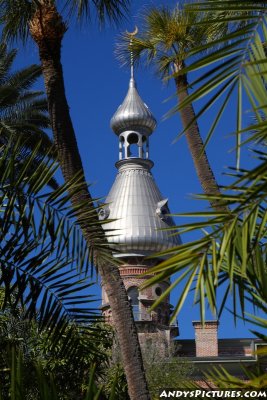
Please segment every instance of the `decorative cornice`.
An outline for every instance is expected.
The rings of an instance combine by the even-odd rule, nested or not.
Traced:
[[[149,171],[153,168],[154,164],[152,160],[147,159],[135,158],[130,158],[126,159],[120,160],[115,163],[116,168],[118,169],[118,173],[127,172],[135,170],[141,171],[148,172],[148,174],[152,176],[150,172]]]

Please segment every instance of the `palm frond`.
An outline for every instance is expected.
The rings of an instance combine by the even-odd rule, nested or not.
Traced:
[[[64,350],[65,354],[74,354],[78,347],[78,342],[73,340],[73,336],[77,331],[87,335],[95,335],[91,323],[96,320],[98,312],[91,305],[93,298],[88,293],[92,285],[88,277],[89,268],[93,262],[93,255],[86,245],[79,227],[74,219],[81,211],[70,209],[68,189],[74,192],[79,189],[79,177],[74,177],[73,181],[59,187],[52,192],[45,189],[58,167],[55,161],[50,161],[47,155],[43,156],[40,165],[35,169],[35,156],[40,149],[36,148],[25,160],[21,159],[19,171],[17,167],[17,160],[20,155],[21,146],[18,142],[15,147],[12,143],[3,149],[0,155],[0,223],[1,229],[0,262],[1,266],[0,283],[5,289],[5,297],[3,303],[3,309],[9,303],[11,298],[15,298],[14,303],[25,306],[27,318],[37,318],[40,329],[48,329],[53,338],[54,347],[64,338],[60,351]],[[97,248],[101,253],[101,240],[98,235],[98,227],[89,214],[86,222],[94,235]],[[103,253],[108,252],[103,243]]]
[[[242,379],[232,375],[223,367],[213,368],[213,370],[205,374],[207,380],[211,381],[220,389],[232,389],[230,388],[237,389],[235,388],[242,389],[248,391],[265,389],[267,381],[267,374],[262,371],[259,371],[260,367],[256,364],[256,369],[254,366],[254,371],[252,371],[247,368],[243,367],[242,372],[245,379]],[[264,393],[264,391],[261,392]]]
[[[213,25],[205,24],[205,19],[211,20],[210,15],[206,16],[202,12],[197,13],[189,12],[186,8],[177,6],[171,9],[166,6],[152,7],[145,9],[141,17],[141,24],[138,36],[133,36],[126,33],[121,35],[116,46],[116,56],[123,65],[130,63],[130,50],[133,54],[134,60],[137,64],[141,58],[144,58],[146,64],[154,66],[156,72],[160,74],[163,78],[168,79],[173,69],[174,65],[178,65],[184,62],[189,52],[192,52],[195,47],[201,46],[222,35],[223,29],[215,31]]]
[[[35,164],[36,166],[40,163],[40,159],[39,155],[42,157],[50,151],[50,157],[56,155],[54,144],[48,132],[50,125],[50,120],[48,116],[47,101],[42,92],[31,90],[32,86],[41,75],[41,69],[38,65],[33,65],[15,72],[11,70],[17,52],[13,50],[8,52],[6,44],[1,43],[0,46],[0,53],[1,57],[0,66],[0,145],[4,147],[11,139],[15,142],[19,139],[24,139],[24,144],[21,148],[21,154],[18,159],[18,166],[21,158],[38,146],[40,154],[36,154]],[[50,184],[52,188],[57,187],[55,177],[51,178]],[[42,140],[42,146],[38,145]]]
[[[6,50],[6,46],[3,42],[0,45],[0,84],[3,85],[6,81],[7,80],[12,66],[14,61],[17,54],[17,50],[14,49],[8,52]]]
[[[10,367],[5,369],[4,374],[6,377],[6,382],[0,382],[0,399],[5,398],[4,396],[8,396],[11,400],[25,400],[25,398],[37,398],[41,400],[58,400],[62,398],[62,393],[56,379],[55,373],[47,374],[41,362],[37,363],[31,365],[31,383],[27,382],[29,373],[26,368],[25,361],[21,352],[13,345],[10,349],[9,353],[10,359]],[[83,392],[82,397],[80,397],[81,393],[79,393],[79,398],[86,400],[99,400],[104,399],[111,400],[115,400],[115,395],[113,390],[108,397],[103,396],[103,391],[101,386],[98,386],[97,381],[96,364],[91,364],[87,372],[88,380],[87,386]],[[114,377],[113,382],[113,386],[116,387],[116,380]]]
[[[247,1],[241,3],[226,1],[218,2],[212,0],[198,4],[198,6],[188,5],[189,12],[213,13],[219,24],[225,24],[228,33],[208,42],[189,51],[187,58],[190,64],[183,70],[183,74],[204,70],[189,86],[193,89],[187,99],[172,110],[171,114],[182,109],[189,103],[196,102],[201,99],[207,98],[202,109],[201,116],[210,108],[210,95],[216,100],[220,99],[220,92],[223,84],[228,87],[224,94],[223,107],[219,108],[206,140],[207,145],[230,100],[235,96],[236,102],[236,116],[237,123],[236,128],[237,140],[236,144],[237,164],[239,166],[240,154],[240,148],[243,142],[244,130],[242,123],[243,108],[245,103],[243,99],[245,94],[250,103],[252,110],[257,116],[258,123],[262,119],[261,112],[264,113],[263,100],[265,94],[264,81],[264,73],[267,69],[266,63],[265,46],[267,30],[266,25],[266,6],[263,2],[257,4]],[[263,138],[258,132],[258,141],[263,140],[265,134],[262,130]],[[212,25],[214,21],[205,21],[205,25]],[[246,131],[253,131],[253,125],[246,129]],[[251,135],[249,140],[254,141],[256,136]],[[243,24],[234,24],[242,20]],[[196,56],[198,61],[193,61]],[[232,27],[230,21],[234,23]]]
[[[20,39],[25,43],[29,35],[28,23],[32,16],[34,12],[36,4],[34,1],[27,1],[10,0],[6,1],[1,1],[0,6],[0,22],[3,27],[2,36],[4,40],[8,40],[14,41]]]
[[[237,176],[233,184],[224,188],[224,193],[217,196],[217,200],[227,205],[231,211],[218,213],[213,211],[190,213],[179,215],[193,218],[193,222],[176,227],[179,234],[191,231],[202,232],[201,238],[196,241],[190,242],[155,256],[157,257],[164,256],[168,258],[157,266],[151,269],[156,275],[149,279],[144,286],[148,286],[179,273],[178,277],[171,286],[170,290],[182,282],[183,287],[175,308],[173,319],[180,310],[188,293],[193,290],[195,294],[195,303],[199,304],[202,317],[205,310],[205,306],[207,302],[215,315],[220,316],[224,308],[226,299],[231,293],[233,301],[233,312],[235,319],[240,309],[244,318],[248,301],[260,310],[267,306],[266,287],[267,232],[266,223],[267,219],[266,196],[267,189],[266,178],[266,153],[260,152],[262,162],[251,171],[237,172]],[[217,292],[224,290],[221,303],[218,304]],[[157,306],[167,294],[163,293],[153,307]],[[209,196],[202,195],[198,198],[207,200]],[[196,222],[196,218],[200,218],[200,222]]]
[[[91,14],[94,12],[97,16],[98,19],[101,24],[105,23],[106,20],[113,22],[117,24],[120,20],[126,16],[129,10],[129,1],[117,0],[96,0],[92,1],[86,0],[67,0],[65,3],[65,7],[68,12],[71,16],[75,15],[78,20],[91,20]]]
[[[116,24],[129,13],[129,0],[95,0],[91,1],[87,0],[66,0],[63,2],[58,2],[63,14],[65,14],[67,19],[74,17],[80,22],[83,21],[91,21],[92,16],[97,18],[101,25],[108,21]],[[29,37],[29,23],[40,4],[38,1],[31,0],[27,1],[15,0],[2,0],[0,4],[0,22],[3,27],[2,34],[3,41],[15,41],[22,40],[24,44],[25,44]]]
[[[22,93],[27,90],[29,90],[36,81],[41,75],[42,71],[41,72],[41,67],[38,65],[33,64],[16,72],[9,74],[8,79],[8,85],[16,90],[20,93]]]

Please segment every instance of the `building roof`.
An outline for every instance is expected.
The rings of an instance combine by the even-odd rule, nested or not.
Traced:
[[[195,339],[178,339],[174,341],[176,349],[178,355],[183,357],[187,357],[193,360],[194,359],[200,362],[207,361],[210,359],[215,359],[219,360],[224,359],[249,359],[249,357],[254,357],[254,352],[255,346],[265,343],[261,339],[253,338],[225,338],[221,339],[218,339],[218,357],[196,357],[196,352]]]

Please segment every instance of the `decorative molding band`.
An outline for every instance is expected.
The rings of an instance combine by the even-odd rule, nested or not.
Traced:
[[[143,274],[145,273],[149,270],[147,267],[131,266],[121,266],[120,268],[119,266],[120,275],[123,276],[133,275],[132,276]]]

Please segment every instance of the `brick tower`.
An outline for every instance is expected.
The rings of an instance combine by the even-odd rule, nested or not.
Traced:
[[[113,233],[108,239],[117,250],[116,257],[120,258],[123,263],[120,268],[120,272],[133,308],[133,312],[139,334],[140,343],[149,342],[158,336],[167,341],[172,337],[177,335],[177,327],[170,325],[170,307],[169,296],[153,311],[149,310],[152,304],[169,286],[169,279],[141,291],[138,287],[150,276],[149,269],[160,261],[160,259],[145,259],[149,255],[166,250],[180,244],[180,236],[169,236],[168,231],[162,229],[175,225],[169,214],[168,200],[162,196],[151,173],[153,163],[149,158],[149,138],[156,126],[156,121],[146,104],[142,100],[138,93],[132,68],[128,91],[124,100],[115,113],[111,120],[111,127],[119,140],[119,161],[115,164],[118,171],[115,181],[106,200],[106,205],[98,212],[101,220],[109,219],[113,221],[102,225],[105,229]],[[102,298],[102,311],[107,321],[112,322],[112,316],[107,296],[103,289]],[[140,278],[139,274],[147,274]]]

